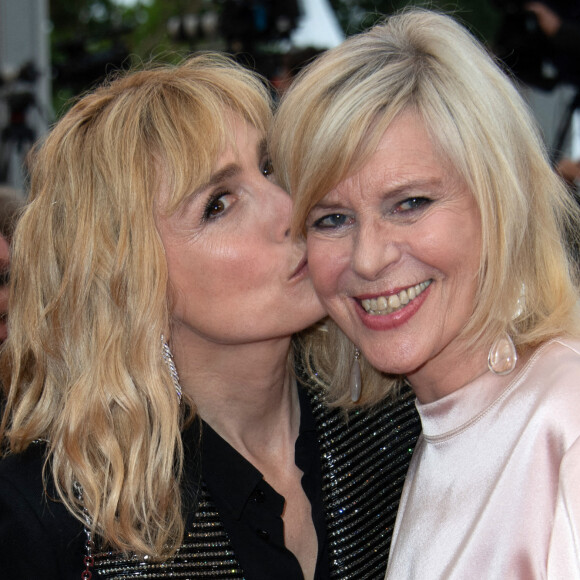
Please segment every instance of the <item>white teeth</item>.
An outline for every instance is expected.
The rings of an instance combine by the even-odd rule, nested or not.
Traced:
[[[388,298],[389,307],[390,309],[394,310],[401,307],[401,302],[398,296],[399,295],[393,295]]]
[[[370,299],[365,299],[360,302],[365,311],[370,314],[381,315],[388,314],[401,308],[417,297],[431,284],[431,280],[427,280],[416,285],[403,290],[397,294]]]

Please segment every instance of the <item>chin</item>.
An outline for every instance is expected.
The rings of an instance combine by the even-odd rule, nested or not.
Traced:
[[[368,349],[361,345],[361,350],[367,361],[376,369],[386,374],[393,375],[406,375],[411,373],[419,366],[413,356],[411,360],[403,355],[400,350],[396,350],[383,348],[373,348]]]

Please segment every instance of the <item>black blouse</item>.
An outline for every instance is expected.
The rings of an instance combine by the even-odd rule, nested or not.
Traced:
[[[292,552],[285,547],[282,514],[285,500],[263,478],[261,473],[222,438],[208,425],[204,424],[202,442],[202,473],[208,489],[220,513],[222,522],[230,538],[234,550],[247,578],[274,578],[278,580],[303,580],[303,574],[298,561]],[[322,500],[322,481],[320,461],[320,454],[312,411],[303,388],[299,390],[300,408],[301,414],[299,434],[295,446],[295,464],[303,472],[302,485],[311,505],[313,521],[318,539],[318,556],[314,580],[326,580],[329,576],[324,507]]]

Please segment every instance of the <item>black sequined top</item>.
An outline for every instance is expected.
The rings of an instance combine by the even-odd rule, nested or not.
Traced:
[[[420,430],[420,424],[414,403],[415,398],[411,390],[404,390],[396,401],[385,403],[371,410],[355,410],[346,417],[342,411],[325,407],[320,391],[313,387],[308,392],[319,441],[330,578],[338,580],[383,580],[398,504],[410,458]],[[9,580],[28,580],[32,577],[59,580],[79,579],[84,569],[83,558],[84,539],[81,525],[57,502],[47,500],[42,487],[41,469],[43,460],[42,445],[33,445],[21,457],[14,455],[0,464],[0,568]],[[245,577],[215,505],[202,479],[194,514],[190,521],[184,542],[174,558],[162,564],[109,552],[95,553],[91,578],[122,579],[232,579],[263,580]]]
[[[330,410],[324,404],[319,390],[312,388],[308,390],[317,429],[321,458],[323,493],[326,516],[330,570],[330,578],[338,580],[383,580],[399,500],[407,469],[420,429],[420,425],[414,402],[415,398],[411,390],[404,390],[395,402],[387,402],[371,410],[354,410],[346,419],[342,410]],[[199,504],[186,540],[173,560],[161,564],[129,559],[110,553],[95,554],[95,566],[99,578],[121,580],[138,578],[149,579],[175,578],[188,579],[245,579],[244,573],[233,550],[215,505],[203,483]]]

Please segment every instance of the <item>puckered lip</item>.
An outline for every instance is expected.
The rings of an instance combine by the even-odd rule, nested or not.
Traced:
[[[305,254],[296,267],[292,272],[290,276],[290,280],[293,280],[299,277],[305,276],[307,272],[307,268],[308,260]]]

